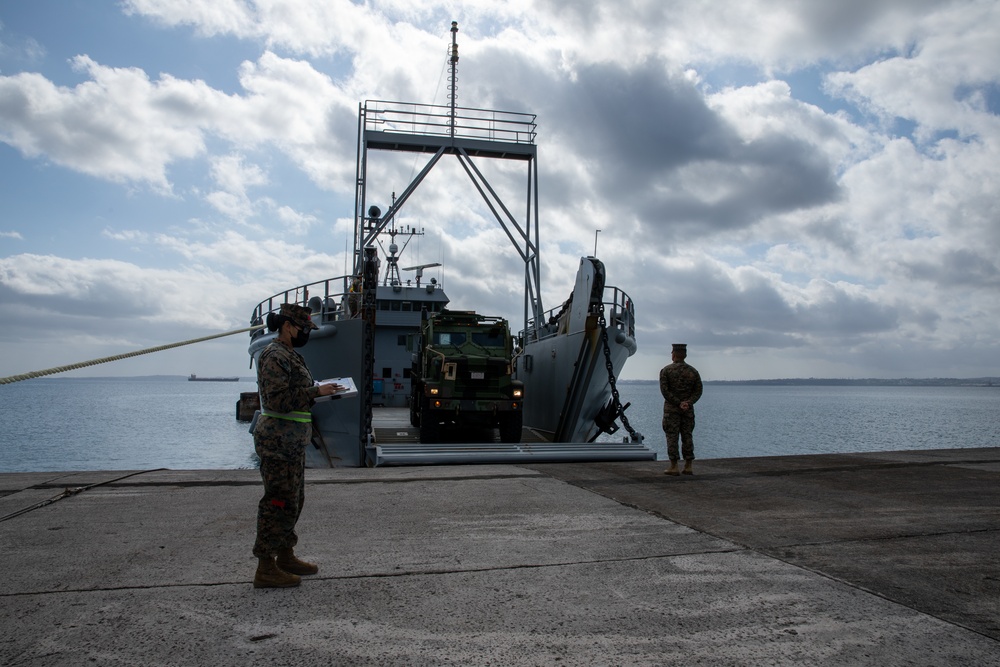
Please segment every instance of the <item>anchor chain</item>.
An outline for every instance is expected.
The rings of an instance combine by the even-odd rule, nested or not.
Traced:
[[[620,419],[623,425],[629,433],[632,442],[643,442],[644,436],[632,427],[624,411],[632,404],[622,405],[617,387],[610,350],[603,301],[598,306],[598,320],[601,330],[601,337],[607,370],[612,393],[612,399],[608,416],[610,419],[607,424],[602,424],[600,419],[597,424],[601,432],[612,434],[619,429],[614,423],[615,419]],[[596,434],[592,440],[596,440]]]

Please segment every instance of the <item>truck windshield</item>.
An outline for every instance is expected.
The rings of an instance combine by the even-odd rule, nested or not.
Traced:
[[[485,347],[504,348],[504,338],[498,331],[492,331],[488,332],[472,332],[472,341],[480,346]]]
[[[452,346],[461,346],[466,340],[466,332],[435,332],[433,336],[433,345]]]

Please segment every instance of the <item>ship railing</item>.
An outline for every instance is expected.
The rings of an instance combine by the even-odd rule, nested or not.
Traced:
[[[281,304],[286,303],[309,307],[313,310],[313,320],[327,322],[350,318],[352,316],[350,298],[355,294],[347,292],[351,277],[346,275],[302,285],[280,292],[262,301],[255,307],[251,320],[251,327],[266,323],[268,313],[279,311]],[[251,332],[251,339],[266,333],[263,328]],[[360,291],[357,300],[360,304]]]
[[[520,144],[534,144],[537,133],[536,114],[464,107],[456,107],[376,100],[365,100],[365,130],[411,135],[448,137],[505,142]]]
[[[635,324],[634,307],[631,297],[621,289],[611,286],[606,286],[603,301],[606,324],[609,330],[623,331],[631,338],[635,339]],[[551,309],[545,312],[540,323],[536,323],[534,318],[528,320],[526,329],[520,332],[521,341],[529,342],[544,339],[564,333],[560,329],[560,320],[564,317],[569,318],[568,305],[564,303],[560,307]],[[591,307],[591,313],[596,312],[598,303],[593,303]]]

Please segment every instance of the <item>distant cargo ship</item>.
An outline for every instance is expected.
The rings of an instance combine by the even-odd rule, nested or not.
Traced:
[[[239,380],[239,377],[199,377],[194,374],[191,374],[188,379],[190,381],[203,381],[226,382],[235,382]]]

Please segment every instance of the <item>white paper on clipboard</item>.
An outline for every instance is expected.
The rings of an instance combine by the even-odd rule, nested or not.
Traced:
[[[336,384],[345,388],[332,395],[320,396],[315,399],[316,402],[320,402],[349,397],[357,396],[358,392],[357,388],[352,378],[348,377],[342,377],[340,378],[331,378],[322,380],[315,383],[316,385],[331,384]]]

